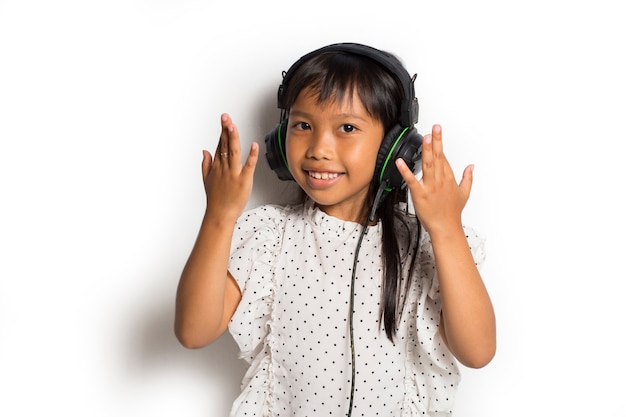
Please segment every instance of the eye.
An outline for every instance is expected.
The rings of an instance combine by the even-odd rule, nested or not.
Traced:
[[[310,130],[310,126],[308,123],[304,122],[297,122],[294,124],[294,128],[300,130]]]
[[[345,124],[341,126],[341,130],[345,133],[350,133],[356,130],[356,129],[353,125],[347,124]]]

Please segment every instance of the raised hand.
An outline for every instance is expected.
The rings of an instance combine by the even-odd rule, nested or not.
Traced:
[[[449,231],[462,227],[461,214],[469,197],[473,178],[473,164],[465,168],[461,181],[457,184],[453,171],[443,152],[442,135],[441,125],[434,125],[431,134],[426,135],[423,140],[422,155],[422,177],[419,181],[408,168],[401,158],[396,161],[397,166],[408,186],[416,213],[422,224],[430,234]]]
[[[214,158],[207,150],[203,151],[202,171],[207,199],[207,208],[194,246],[181,276],[177,293],[175,325],[176,335],[185,347],[202,347],[218,338],[225,330],[241,298],[240,290],[233,278],[228,272],[229,253],[233,231],[236,221],[244,210],[251,193],[254,172],[258,158],[259,149],[257,144],[253,143],[245,163],[243,164],[238,131],[229,116],[225,113],[221,117],[222,130]]]
[[[455,357],[466,366],[478,368],[489,362],[495,353],[496,343],[495,317],[490,299],[476,265],[466,238],[461,219],[461,213],[469,197],[473,178],[473,165],[465,168],[461,181],[457,183],[450,165],[443,152],[441,126],[435,125],[432,129],[432,133],[424,137],[422,155],[422,178],[418,181],[402,160],[395,161],[409,188],[416,213],[431,238],[438,278],[442,309],[440,327],[441,334],[445,342]]]
[[[203,150],[202,172],[207,200],[207,213],[220,219],[235,221],[241,215],[249,199],[251,193],[254,173],[259,153],[258,143],[252,143],[246,162],[242,164],[242,155],[238,130],[228,114],[221,114],[221,136],[214,157],[207,151]]]

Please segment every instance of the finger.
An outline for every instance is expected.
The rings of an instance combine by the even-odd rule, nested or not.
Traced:
[[[241,169],[241,151],[239,135],[237,128],[228,114],[222,114],[222,127],[223,125],[222,134],[220,140],[220,161],[228,167],[237,170]]]
[[[242,169],[242,174],[249,176],[253,175],[258,160],[259,152],[259,146],[255,141],[251,145],[250,151],[245,163]]]
[[[227,133],[227,151],[222,151],[228,153],[229,162],[232,166],[233,162],[241,163],[241,153],[240,140],[238,130],[236,126],[232,121],[232,119],[228,118]]]
[[[434,173],[438,178],[442,178],[447,165],[446,162],[445,156],[443,152],[442,129],[440,125],[436,124],[432,128],[432,150]]]
[[[410,169],[402,158],[398,158],[395,162],[398,170],[406,183],[408,188],[413,192],[414,189],[420,185],[412,170]]]
[[[215,155],[216,159],[222,162],[230,155],[229,144],[229,128],[232,123],[230,117],[227,113],[223,113],[220,118],[221,126],[221,131],[219,140]]]
[[[440,125],[436,124],[434,124],[431,132],[433,140],[432,139],[433,145],[433,153],[437,155],[439,155],[443,153],[442,137],[442,129]]]
[[[212,163],[212,158],[211,154],[207,151],[203,149],[203,157],[201,166],[202,170],[202,175],[203,179],[206,179],[210,170]]]
[[[468,165],[463,172],[462,178],[459,184],[459,187],[466,201],[469,197],[471,190],[473,182],[473,177],[474,165]]]
[[[428,133],[423,137],[422,148],[422,181],[427,182],[431,181],[434,178],[433,167],[434,160],[432,150],[433,147],[432,142],[432,134]]]

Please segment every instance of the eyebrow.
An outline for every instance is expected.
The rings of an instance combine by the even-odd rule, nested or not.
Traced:
[[[360,121],[366,122],[369,120],[365,118],[360,116],[359,116],[354,113],[339,113],[341,114],[337,114],[333,117],[342,118],[348,118],[357,119]],[[310,118],[312,118],[311,114],[306,112],[295,110],[291,110],[290,113],[291,116]]]

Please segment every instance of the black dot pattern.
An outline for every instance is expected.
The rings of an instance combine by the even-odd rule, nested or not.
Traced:
[[[266,205],[248,211],[239,219],[234,233],[229,269],[242,290],[242,299],[228,327],[249,367],[242,383],[242,392],[233,405],[231,416],[345,416],[348,409],[351,380],[351,362],[349,332],[349,309],[350,285],[354,253],[361,229],[360,225],[328,216],[308,201],[305,205],[290,207]],[[438,334],[440,310],[437,276],[429,236],[424,232],[418,247],[401,248],[403,255],[419,249],[419,268],[403,277],[414,282],[406,295],[406,305],[394,343],[388,340],[378,321],[382,270],[380,226],[370,226],[360,249],[355,286],[354,320],[356,374],[353,416],[445,416],[450,415],[460,376],[456,362]],[[477,265],[484,260],[483,241],[473,230],[465,228]]]

